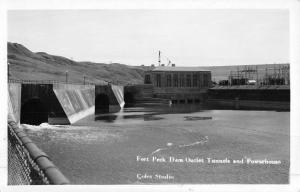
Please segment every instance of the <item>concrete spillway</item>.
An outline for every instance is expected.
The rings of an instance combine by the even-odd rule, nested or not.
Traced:
[[[95,87],[95,96],[96,94],[95,103],[95,111],[96,113],[107,112],[116,112],[123,108],[125,103],[124,100],[124,88],[123,86],[111,85],[112,84],[103,86],[100,85]]]
[[[125,104],[124,99],[124,88],[121,86],[111,85],[111,89],[113,93],[113,94],[117,100],[119,102],[117,103],[120,107],[124,107]]]
[[[71,124],[89,115],[94,114],[95,110],[95,87],[93,86],[85,86],[71,85],[73,86],[67,85],[58,84],[54,86],[53,90],[55,94],[55,95],[59,102],[69,122],[65,122]],[[57,122],[58,118],[54,117],[55,118],[49,119],[51,124],[52,123],[65,123],[63,122]],[[62,118],[62,120],[64,119],[66,118]]]
[[[107,111],[119,111],[124,105],[124,100],[123,87],[115,85],[83,85],[61,84],[31,84],[9,83],[8,117],[9,119],[19,123],[33,124],[38,125],[43,122],[47,122],[50,124],[72,124],[81,119],[87,116],[95,113],[95,109],[107,109]]]
[[[15,83],[10,83],[8,87],[8,120],[11,120],[15,122],[19,122],[20,120],[21,99],[21,84]]]

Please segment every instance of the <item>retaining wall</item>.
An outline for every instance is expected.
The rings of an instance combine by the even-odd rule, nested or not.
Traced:
[[[116,101],[117,100],[120,107],[123,108],[125,104],[124,99],[124,88],[123,86],[111,85],[111,88],[113,92],[115,97],[116,97]]]
[[[8,86],[8,120],[11,120],[19,124],[20,123],[20,119],[21,101],[21,84],[17,83],[9,83]]]
[[[96,97],[99,95],[103,94],[107,96],[109,100],[109,112],[116,112],[123,108],[125,103],[124,100],[124,88],[123,86],[113,85],[109,84],[111,85],[96,85],[95,90],[95,95]]]
[[[282,101],[269,101],[249,100],[238,100],[220,99],[208,99],[205,104],[209,106],[210,108],[223,109],[228,109],[255,110],[270,110],[289,111],[290,109],[290,102]]]
[[[92,85],[83,85],[61,84],[31,84],[9,83],[9,92],[8,113],[9,119],[19,123],[23,119],[28,121],[22,121],[29,124],[33,121],[31,119],[42,119],[41,121],[35,122],[38,124],[42,122],[47,122],[50,124],[72,124],[81,119],[87,116],[95,113],[95,95],[100,94],[104,94],[108,96],[109,100],[109,107],[110,111],[119,111],[124,105],[124,87],[115,85],[96,86]],[[42,114],[42,118],[38,118],[40,114]],[[34,105],[37,109],[35,111]],[[22,118],[21,119],[21,113],[22,111]],[[95,91],[97,86],[97,92]]]
[[[55,84],[53,88],[53,90],[56,96],[66,115],[70,124],[74,123],[79,120],[89,115],[90,115],[94,114],[95,110],[95,86],[85,85],[73,85]]]

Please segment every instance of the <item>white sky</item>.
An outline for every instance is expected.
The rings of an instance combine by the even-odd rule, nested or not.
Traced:
[[[158,49],[178,66],[202,66],[248,64],[283,63],[289,62],[289,10],[253,10],[195,10],[170,10],[34,10],[20,10],[8,11],[8,41],[22,44],[34,52],[40,51],[63,56],[79,61],[87,61],[108,63],[112,61],[132,65],[149,65],[153,63],[157,64]],[[164,58],[162,62],[168,62]]]

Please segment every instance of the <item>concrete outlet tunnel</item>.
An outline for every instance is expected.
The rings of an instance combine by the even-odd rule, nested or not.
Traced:
[[[129,92],[127,92],[124,94],[124,98],[125,104],[133,104],[135,101],[133,93]]]
[[[9,109],[8,118],[23,124],[39,125],[42,123],[46,122],[50,124],[72,124],[83,118],[96,113],[118,112],[124,105],[123,88],[124,87],[115,85],[87,85],[65,84],[59,84],[13,83],[9,83],[9,103],[8,105]]]
[[[21,120],[20,118],[21,123],[26,124],[39,125],[44,122],[48,122],[48,110],[45,104],[38,98],[31,98],[22,105],[21,110]]]
[[[105,113],[109,112],[109,99],[108,95],[104,94],[100,94],[96,96],[95,101],[95,113]]]

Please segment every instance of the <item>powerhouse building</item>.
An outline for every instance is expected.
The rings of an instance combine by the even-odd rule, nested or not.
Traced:
[[[173,104],[180,103],[199,103],[204,100],[208,89],[211,85],[211,71],[202,69],[198,67],[177,67],[174,65],[170,66],[160,66],[153,68],[145,73],[144,79],[144,83],[153,86],[153,97],[163,98],[171,100]]]

